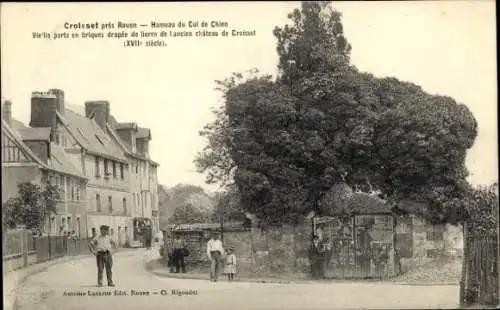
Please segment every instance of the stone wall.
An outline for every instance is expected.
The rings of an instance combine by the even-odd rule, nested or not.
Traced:
[[[403,271],[406,271],[416,266],[424,264],[441,259],[458,258],[462,256],[463,250],[463,235],[461,225],[456,226],[448,224],[444,225],[433,225],[418,217],[412,217],[413,231],[412,230],[413,248],[412,246],[413,254],[412,258],[406,258],[401,260]]]
[[[239,264],[243,264],[257,274],[262,272],[269,273],[291,273],[303,270],[309,266],[308,253],[312,229],[310,224],[304,223],[297,227],[286,226],[279,228],[271,228],[265,231],[258,228],[253,228],[250,230],[241,230],[225,231],[223,235],[223,241],[224,247],[233,247],[235,253]],[[193,262],[204,264],[208,263],[208,258],[205,251],[209,237],[208,233],[191,231],[179,233],[187,244],[190,254],[186,259],[187,262]]]

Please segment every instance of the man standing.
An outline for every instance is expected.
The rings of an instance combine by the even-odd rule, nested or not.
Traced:
[[[146,248],[149,250],[151,250],[152,245],[152,241],[153,237],[152,227],[148,227],[146,231]]]
[[[181,239],[179,234],[176,234],[175,240],[173,242],[173,251],[172,255],[173,257],[175,268],[175,272],[178,273],[180,272],[185,273],[184,251],[185,245],[183,240]]]
[[[325,247],[324,243],[320,239],[318,235],[314,235],[312,243],[310,249],[311,269],[312,279],[323,279],[325,276],[324,272],[325,256]]]
[[[220,268],[221,261],[221,257],[224,252],[223,248],[222,243],[219,239],[219,235],[216,233],[212,233],[211,238],[207,244],[207,255],[211,262],[210,267],[210,281],[216,282],[218,279]]]
[[[116,286],[115,285],[112,280],[112,252],[113,248],[116,248],[116,243],[112,239],[109,234],[109,227],[104,225],[100,226],[100,235],[93,238],[89,244],[89,249],[96,257],[98,273],[98,286],[102,287],[103,270],[106,269],[106,277],[107,275],[108,286],[112,287]]]

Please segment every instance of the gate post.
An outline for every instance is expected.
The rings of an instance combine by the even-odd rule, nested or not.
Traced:
[[[28,235],[27,230],[26,228],[22,228],[21,233],[21,246],[23,261],[23,267],[26,268],[28,264]]]
[[[465,286],[467,270],[468,254],[467,239],[467,234],[466,223],[463,223],[463,228],[462,226],[463,234],[463,245],[462,266],[462,272],[460,282],[460,289],[459,296],[460,300],[459,302],[460,306],[465,306],[465,294],[466,296],[465,290],[466,290]]]

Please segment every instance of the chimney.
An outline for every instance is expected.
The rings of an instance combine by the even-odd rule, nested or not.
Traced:
[[[57,119],[56,113],[57,109],[57,99],[55,95],[47,92],[33,92],[31,98],[31,120],[29,125],[34,128],[41,127],[52,127],[52,133],[54,134],[56,129]]]
[[[4,102],[2,109],[2,118],[6,121],[9,126],[11,126],[12,115],[11,108],[12,102],[7,100],[7,101]]]
[[[86,117],[94,119],[97,124],[104,130],[106,130],[106,125],[109,121],[110,109],[110,105],[108,101],[104,101],[89,101],[85,102],[85,109]]]
[[[57,110],[60,114],[64,116],[65,114],[65,106],[64,91],[59,89],[50,89],[49,92],[50,93],[55,95],[57,99]]]

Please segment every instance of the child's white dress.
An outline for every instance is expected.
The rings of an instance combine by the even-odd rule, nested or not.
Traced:
[[[229,254],[226,259],[226,263],[224,273],[227,274],[236,274],[236,256],[233,254]]]

